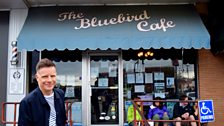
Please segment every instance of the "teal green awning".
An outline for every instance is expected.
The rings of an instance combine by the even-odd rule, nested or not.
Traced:
[[[98,49],[105,50],[110,49],[114,50],[121,49],[135,49],[144,48],[146,49],[151,48],[158,49],[163,48],[168,49],[173,47],[178,49],[183,48],[193,48],[198,49],[203,48],[210,49],[210,36],[208,32],[196,11],[193,5],[151,5],[149,6],[68,6],[64,7],[60,6],[52,7],[35,7],[29,9],[28,15],[18,39],[18,49],[37,50],[52,50],[56,49],[61,50],[67,49],[72,50],[76,49],[83,50],[89,49],[92,50]]]

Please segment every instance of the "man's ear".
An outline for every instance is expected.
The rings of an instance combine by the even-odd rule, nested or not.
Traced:
[[[35,77],[37,81],[38,77],[37,73],[36,72]]]

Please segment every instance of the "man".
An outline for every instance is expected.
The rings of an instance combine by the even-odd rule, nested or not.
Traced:
[[[21,126],[65,126],[66,121],[66,117],[64,101],[64,92],[60,89],[54,88],[56,84],[56,68],[55,64],[51,61],[47,59],[43,59],[38,62],[38,63],[36,67],[36,74],[35,76],[38,83],[38,87],[35,89],[29,94],[24,98],[22,100],[20,103],[19,110],[19,116],[18,125]]]
[[[182,102],[178,103],[177,103],[174,105],[173,116],[174,119],[179,121],[182,120],[190,120],[194,121],[195,120],[194,115],[194,110],[192,106],[187,102],[183,102],[188,100],[188,97],[186,95],[182,95],[179,100]],[[197,122],[191,122],[191,126],[197,126],[196,123]],[[176,122],[176,126],[181,126],[181,122]],[[184,123],[186,123],[185,121]]]
[[[127,116],[129,126],[134,126],[134,105],[130,105],[128,109]],[[135,112],[136,116],[135,118],[137,122],[138,121],[142,120],[141,116],[137,110]],[[141,105],[141,102],[135,102],[141,112],[142,109],[140,105]],[[133,99],[135,101],[136,100],[140,100],[140,97],[135,96]]]

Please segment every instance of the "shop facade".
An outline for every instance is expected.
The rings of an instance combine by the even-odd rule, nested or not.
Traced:
[[[186,94],[194,99],[202,98],[203,88],[204,75],[203,69],[207,67],[205,64],[206,56],[210,54],[210,38],[208,33],[193,5],[158,5],[154,6],[108,6],[84,7],[80,6],[76,7],[49,7],[31,8],[28,10],[20,10],[12,11],[11,16],[15,19],[10,22],[15,25],[10,32],[12,41],[16,39],[19,51],[18,64],[14,65],[10,64],[10,71],[14,72],[17,70],[22,73],[21,85],[15,90],[9,89],[8,101],[18,101],[37,86],[34,77],[36,64],[40,58],[48,58],[52,60],[56,63],[58,75],[57,87],[63,89],[65,92],[66,99],[74,101],[72,115],[75,124],[90,125],[125,125],[127,121],[126,114],[127,108],[130,104],[131,99],[135,94],[143,98],[141,99],[151,99],[156,96],[168,99],[178,99],[179,95]],[[172,112],[172,103],[169,103],[170,109]],[[144,103],[146,107],[152,103]],[[7,84],[10,88],[11,83]]]

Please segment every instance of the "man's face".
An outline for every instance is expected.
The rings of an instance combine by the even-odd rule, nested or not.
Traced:
[[[51,94],[54,87],[56,83],[56,68],[54,67],[44,67],[40,69],[39,69],[36,74],[36,78],[40,89],[44,95],[49,95]]]
[[[135,103],[138,105],[141,105],[141,102],[139,101]],[[136,98],[133,100],[140,100],[142,99]]]
[[[188,104],[188,102],[182,102],[183,107],[184,106],[187,106]],[[188,97],[187,97],[183,100],[186,101],[188,100]]]

